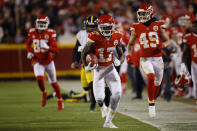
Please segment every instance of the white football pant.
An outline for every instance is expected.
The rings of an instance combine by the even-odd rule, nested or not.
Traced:
[[[182,56],[182,52],[180,52],[172,54],[171,60],[172,58],[172,64],[174,65],[172,65],[175,70],[176,74],[178,75],[179,74],[181,70]]]
[[[160,86],[161,82],[162,82],[164,67],[164,65],[162,57],[141,57],[140,60],[140,64],[141,68],[146,75],[150,73],[156,74],[155,75],[155,83],[154,81],[155,86]]]
[[[193,87],[194,95],[195,99],[197,99],[197,64],[192,61],[191,66],[191,74],[193,83]]]
[[[56,75],[56,71],[54,63],[54,61],[53,61],[47,65],[43,65],[37,62],[35,63],[33,67],[35,76],[44,76],[44,72],[48,73],[47,74],[49,83],[55,83],[57,80]]]
[[[93,88],[95,98],[97,102],[102,101],[103,103],[105,96],[105,82],[106,82],[112,94],[110,98],[110,107],[112,111],[112,112],[116,112],[116,110],[118,106],[122,92],[121,85],[120,77],[113,64],[110,65],[105,67],[103,66],[96,69],[94,69],[94,73]]]

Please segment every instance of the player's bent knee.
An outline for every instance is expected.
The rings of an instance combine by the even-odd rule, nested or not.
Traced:
[[[150,81],[154,81],[155,79],[155,74],[154,73],[151,73],[147,74],[147,79]]]
[[[96,101],[98,104],[102,104],[104,100],[105,99],[101,100],[103,99],[96,99]]]
[[[42,76],[36,76],[36,80],[38,81],[44,79],[44,77]]]
[[[154,85],[155,83],[155,86],[160,86],[161,82],[159,81],[155,81]]]
[[[116,109],[119,102],[120,101],[121,93],[117,93],[117,95],[112,95],[111,99],[110,100],[110,101],[111,108],[114,112],[115,110]]]
[[[118,102],[120,100],[121,96],[121,91],[116,92],[114,95],[112,93],[111,100],[114,102]]]

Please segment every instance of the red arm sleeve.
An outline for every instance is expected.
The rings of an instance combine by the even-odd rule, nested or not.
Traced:
[[[52,38],[50,40],[50,46],[49,51],[53,52],[54,53],[58,53],[59,51],[57,44],[56,39]]]
[[[57,45],[56,37],[56,33],[57,32],[53,31],[50,38],[50,46],[49,51],[53,52],[54,53],[58,53],[59,51],[59,49]]]

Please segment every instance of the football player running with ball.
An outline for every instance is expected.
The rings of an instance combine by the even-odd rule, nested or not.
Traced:
[[[55,30],[51,29],[48,29],[49,22],[49,18],[45,15],[41,15],[36,19],[35,24],[35,28],[30,29],[28,34],[28,38],[26,42],[27,52],[27,59],[31,60],[33,68],[37,83],[42,93],[41,107],[46,105],[47,96],[47,92],[45,88],[44,81],[44,72],[46,72],[47,73],[49,82],[55,90],[58,101],[58,110],[62,110],[64,109],[64,105],[61,94],[60,88],[57,82],[55,65],[54,64],[53,57],[53,53],[58,53],[58,49],[56,39],[56,34]],[[33,47],[32,49],[32,45],[33,43]]]
[[[153,7],[149,4],[142,4],[139,8],[137,12],[138,23],[132,25],[131,30],[131,36],[127,47],[127,51],[128,55],[126,56],[128,64],[131,60],[131,56],[130,56],[135,40],[138,40],[141,48],[140,57],[140,65],[147,77],[147,90],[148,94],[149,110],[149,114],[151,118],[155,117],[156,116],[155,105],[155,100],[158,94],[161,83],[163,77],[164,65],[162,57],[161,49],[163,48],[163,44],[165,46],[169,46],[170,44],[169,39],[165,31],[164,27],[165,27],[163,22],[157,21],[156,20],[153,16]]]
[[[122,93],[121,90],[121,84],[120,77],[113,64],[113,51],[116,49],[118,53],[120,63],[123,63],[124,59],[123,51],[120,42],[121,44],[121,38],[122,36],[120,32],[114,30],[114,20],[112,16],[108,15],[101,15],[99,18],[98,23],[98,27],[99,31],[97,31],[93,32],[88,35],[88,42],[84,48],[82,52],[82,61],[85,66],[85,70],[94,70],[93,85],[93,89],[95,97],[96,100],[100,107],[103,108],[103,103],[105,95],[105,81],[107,84],[111,92],[110,103],[108,114],[107,114],[105,122],[103,126],[105,128],[118,128],[112,122],[112,120],[117,109],[120,99]],[[98,67],[95,63],[95,65],[91,66],[91,62],[87,65],[86,59],[86,55],[90,53],[94,53],[97,56],[98,60]]]

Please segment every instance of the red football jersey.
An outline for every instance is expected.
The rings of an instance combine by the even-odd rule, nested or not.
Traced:
[[[36,29],[34,28],[33,28],[29,30],[28,34],[28,38],[26,42],[27,52],[31,52],[34,53],[34,57],[35,56],[32,60],[32,62],[38,62],[43,65],[46,65],[50,63],[53,59],[52,51],[53,53],[57,53],[58,51],[58,49],[56,39],[56,32],[52,29],[48,29],[43,33],[38,33]],[[42,43],[46,43],[49,47],[49,50],[47,51],[41,48],[40,44]],[[32,45],[33,43],[33,47],[32,49]]]
[[[187,44],[189,46],[191,54],[190,52],[191,55],[191,58],[193,62],[197,64],[197,35],[193,33],[190,33],[186,35],[183,37],[183,42]]]
[[[154,21],[148,26],[143,25],[145,24],[140,23],[134,24],[131,26],[131,30],[135,31],[137,38],[137,42],[138,40],[141,48],[140,51],[140,56],[143,57],[158,57],[162,55],[161,52],[161,48],[162,50],[163,45],[160,38],[159,33],[161,29],[162,28],[163,28],[164,23],[160,21]]]
[[[119,45],[120,45],[121,39],[122,36],[120,32],[116,31],[115,30],[111,37],[112,38],[108,39],[102,36],[99,31],[95,31],[95,32],[90,33],[88,36],[89,41],[92,42],[93,42],[95,49],[95,53],[98,59],[98,64],[101,66],[107,66],[111,64],[112,64],[113,60],[113,51],[114,51],[116,46]]]

